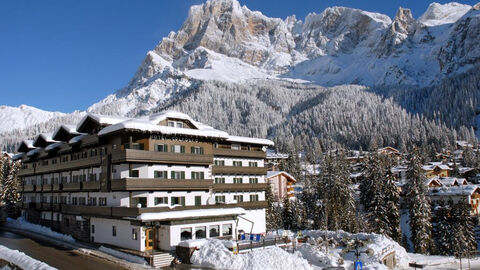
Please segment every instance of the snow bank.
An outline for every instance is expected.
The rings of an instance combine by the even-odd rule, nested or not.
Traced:
[[[98,249],[101,251],[108,254],[118,258],[123,259],[127,261],[143,265],[147,265],[147,263],[144,258],[130,254],[126,253],[116,250],[102,246]]]
[[[224,243],[220,240],[213,239],[207,241],[199,250],[194,252],[191,258],[192,263],[199,266],[226,269],[259,269],[266,270],[270,269],[275,270],[293,270],[313,269],[306,260],[301,257],[299,253],[293,254],[289,253],[277,247],[256,250],[249,252],[235,255],[225,247]]]
[[[181,241],[178,245],[178,246],[190,248],[195,247],[201,247],[205,244],[207,240],[205,239],[191,239],[193,240],[189,240]]]
[[[451,256],[435,256],[411,253],[407,254],[410,256],[412,262],[414,262],[418,264],[427,265],[433,265],[448,264],[455,263],[456,261],[455,257]]]
[[[13,250],[1,245],[0,246],[0,259],[7,261],[23,269],[49,270],[52,270],[56,269],[40,261],[34,259],[30,257],[24,253],[17,250]],[[8,267],[3,269],[9,269]]]
[[[397,267],[407,267],[410,259],[405,249],[396,242],[382,235],[365,233],[352,234],[341,231],[337,232],[313,231],[305,231],[303,236],[308,236],[308,242],[299,246],[298,250],[302,255],[306,259],[312,264],[319,267],[345,266],[348,269],[353,268],[353,264],[356,259],[352,247],[355,240],[358,239],[365,245],[359,251],[365,251],[370,249],[374,252],[372,256],[362,253],[360,259],[364,265],[364,269],[389,269],[380,262],[383,258],[394,251],[397,263]],[[325,234],[329,240],[328,254],[325,253]]]
[[[74,242],[75,240],[69,235],[67,235],[52,231],[50,228],[43,226],[35,224],[30,223],[21,218],[16,219],[16,220],[8,218],[7,223],[4,225],[15,229],[20,229],[32,232],[35,232],[40,234],[46,236],[56,239],[68,242]]]

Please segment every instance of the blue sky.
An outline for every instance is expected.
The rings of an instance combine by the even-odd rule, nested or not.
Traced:
[[[89,0],[2,0],[0,6],[0,105],[16,106],[23,104],[34,106],[45,110],[70,112],[74,110],[84,110],[94,103],[126,85],[140,64],[148,50],[152,49],[167,34],[180,28],[187,15],[189,6],[205,2],[198,0],[103,0],[99,1]],[[268,16],[284,18],[295,13],[300,20],[311,12],[320,12],[330,6],[345,6],[383,13],[393,17],[399,6],[411,8],[415,17],[420,16],[431,1],[413,0],[270,0],[240,0],[241,5],[246,5],[252,10],[258,10]],[[457,2],[473,5],[479,0]],[[442,3],[451,1],[436,1]]]

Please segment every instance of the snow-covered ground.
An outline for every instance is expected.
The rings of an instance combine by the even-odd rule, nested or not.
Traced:
[[[30,223],[26,221],[22,218],[15,219],[11,219],[9,218],[6,223],[5,226],[14,228],[15,229],[20,229],[32,232],[36,232],[45,236],[46,236],[59,240],[67,242],[74,242],[75,240],[69,235],[67,235],[52,231],[50,228],[43,226],[35,224]]]
[[[34,259],[30,257],[24,253],[17,250],[13,250],[1,245],[0,246],[0,259],[7,261],[25,270],[29,269],[42,270],[54,270],[56,269],[40,261]],[[8,267],[4,269],[9,269]]]
[[[342,266],[347,269],[351,269],[355,260],[355,256],[353,252],[353,244],[357,239],[364,245],[359,249],[364,252],[368,250],[373,252],[369,255],[362,253],[360,259],[364,265],[364,269],[374,269],[383,270],[389,269],[379,261],[394,250],[398,268],[407,268],[410,261],[409,256],[403,247],[394,241],[382,235],[361,233],[357,234],[351,234],[342,231],[338,232],[306,231],[302,234],[308,238],[307,243],[299,243],[295,245],[295,252],[291,246],[286,250],[274,246],[263,249],[264,248],[255,249],[250,252],[243,253],[236,255],[227,249],[231,245],[231,241],[210,240],[199,243],[199,250],[194,253],[191,259],[192,264],[207,267],[237,269],[322,269],[326,267],[338,266]],[[325,252],[325,234],[328,239],[328,253]],[[183,246],[190,246],[187,242]]]
[[[98,249],[103,252],[111,255],[115,257],[124,259],[124,260],[142,265],[147,265],[147,263],[144,258],[130,254],[126,253],[113,249],[102,246]]]

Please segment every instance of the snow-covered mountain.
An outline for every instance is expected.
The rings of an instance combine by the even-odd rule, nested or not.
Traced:
[[[444,4],[432,3],[423,15],[417,19],[413,18],[409,9],[400,8],[393,20],[386,15],[342,7],[331,7],[318,14],[312,12],[302,21],[293,16],[284,19],[270,18],[257,11],[252,11],[235,0],[210,0],[203,4],[191,7],[187,18],[180,30],[171,33],[149,52],[135,75],[126,87],[90,107],[88,111],[116,114],[131,114],[146,113],[154,107],[186,89],[196,80],[215,80],[239,82],[249,79],[284,79],[302,82],[306,81],[325,86],[356,84],[371,86],[395,86],[402,85],[420,87],[433,85],[450,75],[463,72],[474,66],[480,58],[480,48],[475,44],[480,44],[480,12],[477,7],[455,3]]]
[[[365,90],[393,98],[409,112],[424,114],[431,119],[445,120],[448,126],[459,130],[463,125],[468,128],[460,133],[469,134],[480,99],[478,76],[457,79],[465,87],[456,92],[456,80],[445,84],[446,78],[469,74],[478,67],[480,56],[480,5],[470,6],[457,3],[442,4],[432,3],[421,17],[414,19],[409,9],[399,8],[394,19],[382,14],[343,7],[330,7],[319,13],[311,13],[302,21],[293,15],[284,19],[270,18],[239,4],[237,0],[210,0],[201,5],[192,6],[182,27],[161,40],[147,55],[128,85],[88,108],[89,112],[127,116],[145,115],[170,107],[180,109],[212,125],[228,128],[233,123],[246,127],[250,124],[260,125],[257,130],[233,130],[241,135],[275,136],[281,131],[287,137],[305,132],[306,136],[317,136],[319,127],[310,130],[294,130],[299,107],[314,114],[323,109],[318,104],[326,99],[322,94],[312,96],[301,94],[295,102],[284,108],[287,99],[272,88],[303,89],[312,84],[328,87],[350,93],[351,84],[366,86]],[[71,115],[54,118],[51,124],[40,124],[4,136],[10,145],[20,138],[42,131],[49,131],[54,124],[74,123],[83,112],[77,112]],[[35,121],[20,112],[0,114],[3,130],[28,127],[22,120]],[[218,91],[225,91],[236,98],[234,104],[204,87],[212,86],[211,81],[224,82],[226,86],[213,86]],[[442,101],[446,92],[450,95],[445,100],[455,102],[439,109],[418,102]],[[448,115],[454,115],[466,100],[470,100],[468,110],[463,109],[461,118],[449,121]],[[250,107],[264,108],[263,118],[253,122]],[[211,102],[220,102],[215,106],[209,106],[204,98],[196,96],[199,91],[211,95]],[[348,100],[328,100],[337,104],[338,113],[347,108]],[[253,92],[247,91],[257,80],[264,89],[255,92],[256,96],[250,96]],[[380,108],[383,101],[365,94],[365,100],[376,100],[369,105]],[[328,134],[348,134],[354,123]],[[267,115],[287,117],[285,121],[267,120]],[[401,115],[400,108],[388,103],[391,110]],[[336,96],[340,99],[351,98],[351,94]],[[365,136],[360,144],[366,145],[370,137]],[[194,103],[202,99],[202,107]],[[396,138],[392,145],[404,139]],[[417,121],[405,116],[406,121]],[[263,96],[266,91],[273,97]],[[41,115],[41,120],[50,118]],[[219,123],[211,123],[213,118]],[[288,98],[295,95],[289,92]],[[367,121],[363,118],[354,121]]]
[[[25,105],[21,105],[18,107],[0,106],[0,133],[14,129],[22,129],[38,124],[46,122],[53,118],[63,116],[66,114],[59,112],[50,112],[38,109],[37,108]]]

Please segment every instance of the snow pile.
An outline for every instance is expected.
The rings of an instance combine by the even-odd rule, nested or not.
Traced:
[[[419,264],[433,266],[431,265],[449,264],[456,263],[457,261],[455,257],[451,256],[435,256],[411,253],[407,254],[410,256],[412,262]]]
[[[0,245],[0,259],[4,260],[13,264],[23,269],[49,270],[53,270],[56,269],[40,261],[34,259],[25,254],[25,253],[10,249],[4,246]],[[4,269],[9,269],[8,267]]]
[[[382,235],[365,233],[351,234],[343,231],[335,232],[327,231],[328,245],[328,254],[325,253],[325,231],[307,231],[303,234],[308,238],[308,242],[300,245],[298,249],[302,256],[315,266],[320,267],[345,266],[348,269],[353,268],[353,264],[355,260],[354,247],[354,241],[357,239],[364,244],[358,249],[362,252],[360,258],[364,265],[364,269],[387,269],[386,266],[380,263],[383,258],[394,251],[397,263],[397,267],[407,267],[410,259],[404,248],[394,241]],[[370,249],[373,251],[373,255],[367,255],[365,252]]]
[[[298,253],[294,254],[289,253],[277,247],[255,250],[251,252],[235,255],[225,247],[223,241],[213,239],[206,242],[199,250],[194,252],[191,258],[192,263],[199,266],[226,269],[261,269],[266,270],[270,269],[275,270],[292,270],[313,269],[306,260],[301,257]]]
[[[68,242],[74,242],[75,240],[69,235],[67,235],[52,231],[50,228],[43,226],[35,224],[30,223],[24,220],[23,218],[19,218],[15,220],[9,218],[6,223],[5,226],[10,227],[16,229],[27,230],[25,231],[35,232],[40,234],[46,236],[56,239]]]
[[[116,250],[102,246],[98,249],[101,251],[108,254],[118,258],[123,259],[127,261],[143,265],[147,265],[147,263],[144,258],[130,254],[129,254]]]
[[[190,248],[195,247],[201,247],[208,241],[205,239],[193,239],[189,240],[181,241],[178,245],[178,246]]]

